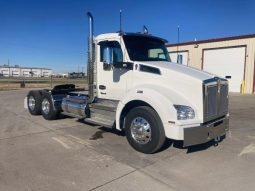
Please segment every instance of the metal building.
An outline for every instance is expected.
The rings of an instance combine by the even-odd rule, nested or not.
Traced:
[[[173,62],[178,62],[178,63],[201,69],[228,79],[230,84],[229,88],[230,92],[235,92],[254,93],[255,89],[255,34],[238,36],[222,38],[203,40],[196,41],[186,42],[175,44],[167,44],[168,51]]]
[[[25,67],[13,66],[3,65],[5,66],[0,66],[0,76],[7,77],[48,77],[52,75],[52,70],[47,68],[37,68]]]

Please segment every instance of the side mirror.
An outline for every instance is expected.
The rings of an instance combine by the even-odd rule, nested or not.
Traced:
[[[110,47],[105,47],[103,51],[103,59],[104,69],[111,69],[111,68],[113,64],[113,49]]]

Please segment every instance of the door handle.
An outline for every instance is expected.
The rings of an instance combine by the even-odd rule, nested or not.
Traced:
[[[225,76],[226,79],[231,79],[232,76]]]
[[[101,90],[105,90],[106,88],[106,86],[104,85],[99,85],[99,89]]]

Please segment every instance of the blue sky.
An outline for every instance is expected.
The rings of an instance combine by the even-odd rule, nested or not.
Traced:
[[[98,34],[117,31],[119,26],[119,10],[123,9],[123,30],[129,32],[136,32],[141,31],[143,25],[146,25],[151,33],[164,38],[173,43],[177,42],[177,26],[180,25],[180,41],[182,42],[196,39],[200,40],[204,39],[255,33],[255,15],[254,13],[255,1],[251,0],[168,0],[152,0],[96,0],[0,0],[0,65],[7,64],[9,59],[11,65],[52,68],[56,72],[69,72],[81,70],[86,64],[87,36],[88,29],[86,12],[91,11],[95,20],[95,34]]]

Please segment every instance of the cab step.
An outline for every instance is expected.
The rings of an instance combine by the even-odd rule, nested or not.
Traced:
[[[90,123],[98,125],[103,125],[101,126],[112,128],[114,125],[116,116],[116,112],[117,106],[119,101],[110,100],[102,99],[97,99],[96,102],[89,105],[90,111],[90,116],[89,118],[85,118],[84,121]]]

